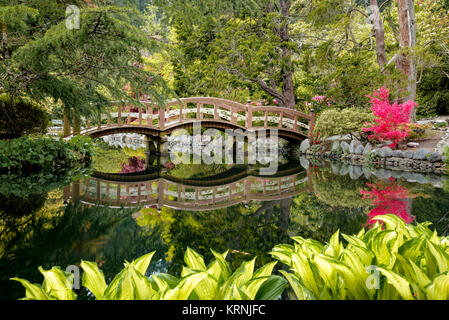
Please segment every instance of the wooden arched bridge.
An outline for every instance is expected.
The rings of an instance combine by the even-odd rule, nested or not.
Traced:
[[[218,98],[202,97],[193,97],[169,101],[164,109],[151,101],[140,101],[145,106],[126,106],[115,103],[111,112],[100,116],[96,125],[92,126],[90,122],[86,122],[86,127],[74,130],[73,134],[89,135],[93,138],[119,133],[136,133],[151,136],[159,136],[163,133],[168,134],[179,128],[191,128],[196,121],[201,121],[201,127],[221,129],[241,129],[245,132],[257,132],[262,130],[277,129],[279,137],[291,140],[304,140],[313,130],[315,117],[313,113],[307,114],[293,109],[274,106],[255,106]],[[132,108],[134,112],[128,112]]]
[[[245,173],[215,181],[209,179],[205,181],[178,179],[168,176],[157,177],[144,181],[121,181],[129,178],[103,174],[104,177],[91,177],[81,182],[76,182],[64,189],[64,199],[78,201],[85,204],[106,206],[111,208],[118,207],[155,207],[160,210],[164,206],[180,210],[195,211],[206,211],[224,208],[241,203],[249,203],[249,201],[271,201],[289,198],[304,192],[310,192],[312,188],[308,178],[307,171],[295,169],[276,176],[260,177]]]

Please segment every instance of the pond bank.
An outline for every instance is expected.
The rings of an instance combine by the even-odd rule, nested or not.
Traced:
[[[432,152],[426,149],[419,149],[415,152],[411,150],[401,151],[403,150],[393,150],[388,147],[375,148],[369,143],[362,145],[359,141],[354,139],[349,143],[345,141],[334,141],[319,145],[311,145],[309,139],[302,141],[299,151],[299,156],[303,156],[309,159],[325,159],[350,165],[363,166],[387,169],[395,171],[402,171],[422,173],[447,174],[446,156],[438,152]]]

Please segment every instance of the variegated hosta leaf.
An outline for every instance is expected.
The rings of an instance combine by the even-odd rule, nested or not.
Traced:
[[[41,267],[39,267],[39,270],[44,277],[43,289],[47,292],[47,294],[59,300],[75,300],[77,296],[72,289],[73,283],[74,274],[67,273],[58,267],[54,267],[50,270],[45,270]]]
[[[96,263],[85,261],[82,260],[80,265],[84,272],[82,279],[83,286],[89,289],[93,293],[97,300],[103,299],[104,293],[107,287],[103,272],[99,269]]]
[[[26,289],[25,294],[26,295],[25,299],[30,300],[49,300],[50,298],[40,285],[36,284],[32,284],[28,281],[24,279],[16,278],[12,278],[9,280],[12,280],[20,282],[25,288]]]
[[[205,265],[203,257],[193,250],[191,248],[187,247],[184,258],[187,267],[193,270],[204,271],[206,271],[206,265]]]

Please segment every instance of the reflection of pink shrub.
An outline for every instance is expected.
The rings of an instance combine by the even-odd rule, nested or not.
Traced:
[[[370,190],[360,190],[360,193],[364,195],[363,199],[369,198],[373,200],[372,204],[376,207],[368,214],[369,219],[365,225],[372,225],[376,222],[372,219],[378,215],[393,214],[403,219],[405,223],[409,223],[413,221],[415,217],[411,217],[409,213],[410,209],[408,201],[405,199],[410,198],[408,189],[397,184],[393,178],[391,178],[389,183],[385,185],[382,183],[373,184],[369,183],[365,184],[372,189]]]
[[[129,173],[140,172],[145,170],[145,164],[143,160],[142,160],[138,157],[133,157],[128,159],[128,164],[123,163],[122,165],[122,169],[119,173],[123,174],[125,173]]]

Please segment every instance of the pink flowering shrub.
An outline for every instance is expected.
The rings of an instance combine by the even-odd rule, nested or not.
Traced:
[[[318,114],[325,110],[326,109],[331,107],[331,101],[328,97],[324,96],[317,96],[313,97],[311,102],[306,102],[304,105],[304,111],[308,113],[312,110],[317,114]]]
[[[396,147],[398,143],[406,138],[410,135],[411,130],[408,125],[410,122],[410,115],[412,111],[417,105],[413,100],[402,104],[395,103],[391,104],[388,99],[389,95],[389,90],[383,87],[378,92],[374,92],[372,96],[368,95],[371,101],[372,106],[371,109],[376,119],[374,120],[375,124],[370,124],[366,123],[365,125],[371,125],[370,127],[362,128],[363,132],[373,133],[368,136],[368,139],[376,140],[382,142],[391,141],[390,147]]]

